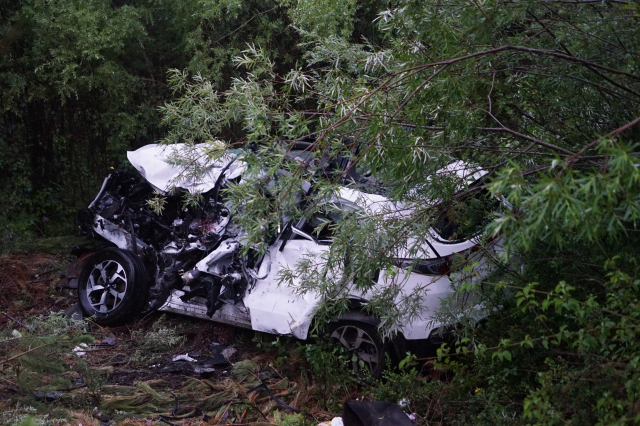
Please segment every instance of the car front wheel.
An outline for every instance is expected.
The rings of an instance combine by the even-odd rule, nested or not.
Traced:
[[[144,266],[139,258],[132,252],[115,248],[107,248],[93,255],[86,263],[80,275],[78,283],[78,295],[80,304],[86,316],[92,316],[98,324],[107,326],[118,325],[129,321],[142,310],[147,298],[147,279]]]

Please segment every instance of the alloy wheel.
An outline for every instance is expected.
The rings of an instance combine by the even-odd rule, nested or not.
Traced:
[[[87,294],[91,305],[97,312],[104,313],[110,312],[119,306],[123,301],[127,288],[127,277],[126,272],[121,264],[114,260],[106,260],[95,265],[88,278],[87,285]]]

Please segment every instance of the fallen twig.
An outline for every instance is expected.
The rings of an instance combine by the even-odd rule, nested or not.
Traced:
[[[4,315],[11,320],[15,322],[23,327],[28,329],[29,330],[33,331],[31,327],[28,326],[22,322],[16,319],[10,315],[5,312],[2,312],[3,316]]]
[[[174,426],[182,426],[175,423],[170,422],[170,421],[165,419],[162,415],[159,415],[157,419],[169,425]]]
[[[0,340],[0,343],[3,343],[15,340],[18,340],[23,338],[25,337],[16,337],[12,338],[3,340]]]
[[[285,396],[287,396],[291,394],[291,392],[287,390],[286,390],[279,393],[272,395],[275,397],[279,398]],[[265,396],[265,397],[255,400],[255,402],[263,402],[273,398],[270,396]]]
[[[253,403],[256,398],[258,394],[255,393],[249,396],[249,402],[252,403]],[[245,409],[241,415],[239,421],[242,422],[246,413],[248,409],[249,408],[245,408]]]
[[[50,342],[28,350],[12,357],[2,361],[0,361],[0,365],[11,361],[22,356],[34,351],[38,349],[52,344],[56,342]]]
[[[1,377],[0,376],[0,380],[8,383],[11,385],[17,390],[18,388],[17,384],[16,384],[13,382],[8,380]]]
[[[54,279],[55,278],[48,277],[50,278],[45,278],[29,281],[28,281],[24,284],[32,284],[42,282],[50,281]]]
[[[275,369],[271,363],[269,363],[269,367],[282,379],[284,379],[284,377]]]
[[[49,280],[55,278],[44,278],[44,276],[45,276],[58,271],[57,269],[52,269],[47,271],[34,275],[36,276],[33,277],[37,279],[31,281],[27,281],[26,284],[34,283]]]
[[[82,352],[95,352],[105,350],[109,350],[113,349],[117,347],[117,345],[114,345],[110,347],[92,348],[83,349]]]

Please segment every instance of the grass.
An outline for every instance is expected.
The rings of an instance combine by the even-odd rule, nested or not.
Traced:
[[[9,252],[20,253],[32,253],[56,255],[56,254],[69,252],[74,246],[85,247],[92,247],[95,243],[95,242],[84,237],[76,236],[56,236],[58,237],[41,238],[22,241],[18,241],[9,247]]]

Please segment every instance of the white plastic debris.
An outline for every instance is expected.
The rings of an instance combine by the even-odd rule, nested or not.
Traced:
[[[330,423],[324,422],[317,425],[318,426],[345,426],[341,417],[334,417]]]
[[[100,343],[103,345],[115,346],[117,344],[117,340],[115,338],[111,337],[105,337],[107,338],[103,338]]]
[[[403,408],[408,406],[410,403],[409,399],[403,398],[398,403],[399,406]]]
[[[180,361],[197,362],[197,360],[193,358],[190,357],[188,353],[187,353],[183,355],[177,355],[173,356],[172,361]]]
[[[81,343],[73,349],[73,353],[75,353],[78,357],[82,357],[86,356],[87,348],[88,350],[88,345],[85,343]]]
[[[199,374],[206,373],[211,373],[216,371],[214,367],[209,367],[205,366],[195,365],[194,368],[194,372]]]
[[[22,335],[18,330],[14,329],[11,334],[15,338],[21,338],[22,336]]]
[[[405,413],[412,422],[415,422],[416,420],[416,413],[410,413],[412,414]]]
[[[231,347],[224,349],[221,353],[229,362],[230,360],[230,359],[237,351],[235,348]]]

